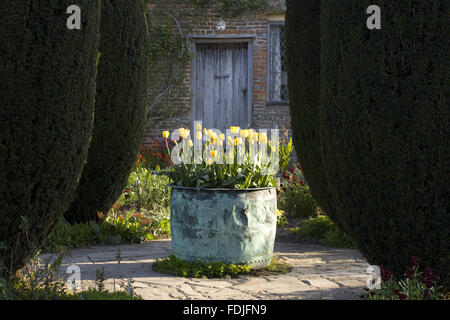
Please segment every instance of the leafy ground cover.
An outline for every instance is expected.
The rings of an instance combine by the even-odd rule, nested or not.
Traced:
[[[153,270],[160,273],[169,274],[182,277],[203,278],[230,278],[242,275],[248,275],[259,276],[283,273],[289,273],[293,267],[283,260],[278,260],[278,258],[274,257],[269,265],[263,269],[259,270],[253,270],[249,265],[240,265],[228,264],[221,262],[206,263],[201,261],[189,262],[178,258],[174,255],[170,255],[170,256],[156,261],[152,266]]]

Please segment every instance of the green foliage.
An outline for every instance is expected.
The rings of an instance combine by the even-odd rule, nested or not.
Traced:
[[[0,36],[1,42],[0,71],[0,198],[1,206],[0,243],[4,243],[0,251],[0,264],[8,265],[9,272],[20,268],[35,248],[41,244],[50,231],[50,225],[54,224],[64,212],[72,200],[85,162],[92,128],[95,88],[95,71],[98,46],[100,0],[52,1],[34,2],[18,0],[2,4]],[[68,17],[65,13],[68,7],[74,4],[83,8],[83,14],[81,30],[68,30],[66,22]]]
[[[98,66],[96,102],[93,134],[89,149],[87,162],[84,168],[77,192],[77,196],[65,215],[66,219],[72,223],[77,222],[87,222],[95,219],[98,211],[107,212],[120,195],[136,160],[139,149],[146,125],[148,80],[148,40],[144,1],[140,0],[131,2],[110,0],[102,0],[100,58]]]
[[[234,277],[240,274],[248,274],[252,270],[250,266],[227,264],[222,262],[206,263],[201,261],[189,262],[176,258],[175,255],[170,255],[169,257],[158,260],[152,264],[153,271],[185,277],[202,278],[227,278]]]
[[[367,18],[364,13],[370,2],[357,0],[340,1],[322,0],[321,19],[321,84],[319,129],[320,133],[321,167],[317,172],[327,176],[327,189],[335,210],[326,213],[351,237],[370,264],[387,266],[396,275],[401,275],[409,256],[414,255],[426,265],[439,270],[445,283],[450,284],[450,221],[449,217],[450,207],[450,154],[448,144],[450,133],[450,91],[447,86],[450,82],[449,35],[448,15],[450,2],[429,0],[420,1],[404,0],[395,1],[381,0],[376,3],[383,9],[382,30],[369,30],[360,24]],[[306,178],[311,183],[319,177],[312,173]],[[295,130],[301,130],[300,122],[292,124]],[[295,82],[295,87],[302,87],[302,82]],[[306,14],[298,16],[301,22]],[[322,206],[321,198],[315,197]]]
[[[107,217],[103,223],[97,224],[98,230],[97,234],[102,235],[99,239],[104,239],[105,243],[110,244],[133,243],[140,243],[146,240],[150,240],[155,239],[151,232],[151,226],[148,220],[137,218],[141,216],[137,214],[130,215],[132,214],[125,215],[119,214],[112,214]]]
[[[282,181],[277,189],[278,196],[277,199],[277,205],[281,210],[285,211],[288,216],[300,218],[307,218],[315,216],[318,211],[320,210],[311,194],[309,186],[305,183],[303,175],[299,165],[295,167],[291,167],[288,171],[284,171],[282,175]]]
[[[280,210],[277,207],[277,226],[280,227],[284,227],[287,223],[287,218],[284,211]]]
[[[142,296],[131,295],[124,291],[119,291],[111,292],[104,289],[95,288],[91,288],[82,292],[71,295],[67,295],[64,299],[71,300],[143,300]]]
[[[58,222],[46,240],[41,247],[43,252],[56,252],[62,249],[84,247],[90,245],[113,245],[135,243],[140,243],[146,240],[155,240],[157,235],[170,234],[170,226],[167,221],[163,220],[162,221],[153,223],[141,214],[134,213],[122,214],[115,212],[106,217],[100,222],[92,221],[85,223],[71,224],[62,219]]]
[[[55,279],[55,275],[57,272],[63,258],[63,253],[59,253],[54,261],[50,263],[50,259],[43,261],[40,256],[40,251],[35,251],[32,257],[28,259],[21,270],[8,279],[4,279],[0,278],[1,287],[0,292],[0,300],[8,300],[12,299],[21,300],[53,300],[58,298],[65,294],[65,283],[59,279]]]
[[[158,228],[156,228],[155,232],[155,236],[162,235],[170,235],[171,231],[170,230],[170,219],[163,219],[165,220],[161,220]]]
[[[283,259],[278,259],[278,257],[274,256],[268,266],[261,270],[252,270],[251,275],[262,276],[274,275],[279,274],[286,274],[292,271],[293,267]]]
[[[405,274],[402,278],[395,278],[387,268],[380,267],[382,279],[381,284],[381,288],[370,290],[369,293],[363,298],[370,300],[439,300],[445,298],[445,292],[442,286],[440,286],[438,282],[440,277],[438,273],[428,268],[422,271],[414,257],[410,257],[414,264],[407,267]]]
[[[274,176],[264,174],[262,166],[252,165],[231,165],[223,164],[201,165],[189,165],[181,164],[161,173],[166,175],[178,186],[189,187],[193,187],[199,190],[203,188],[217,188],[240,189],[271,187],[277,185]]]
[[[292,266],[284,261],[274,257],[268,266],[260,270],[253,270],[249,265],[242,265],[226,264],[222,262],[206,263],[199,260],[195,262],[189,262],[176,258],[175,255],[171,255],[166,258],[160,259],[155,262],[152,267],[154,271],[183,277],[204,278],[230,278],[242,275],[264,276],[278,274],[284,274],[292,271]]]
[[[128,181],[126,189],[127,193],[127,198],[123,197],[119,198],[118,204],[123,205],[134,206],[138,211],[144,209],[150,212],[157,211],[168,211],[170,204],[170,190],[166,192],[165,187],[169,182],[169,178],[161,175],[153,174],[159,172],[159,170],[153,171],[144,167],[143,165],[138,164],[130,175]]]
[[[138,163],[130,176],[125,190],[114,206],[110,213],[111,214],[126,210],[130,213],[134,213],[141,221],[149,224],[151,232],[154,237],[170,236],[170,187],[167,186],[169,182],[169,178],[162,175],[158,175],[159,168],[154,172],[144,167],[142,163]]]
[[[104,279],[97,281],[98,288],[93,288],[78,292],[67,291],[65,282],[58,276],[63,254],[59,253],[54,261],[47,260],[42,262],[39,251],[37,251],[32,258],[27,261],[24,268],[11,279],[0,278],[0,300],[142,300],[142,297],[137,295],[129,288],[123,288],[128,290],[110,292],[104,289],[102,282]]]
[[[284,171],[288,169],[288,167],[290,160],[290,155],[292,151],[292,140],[291,138],[287,144],[280,144],[279,153],[279,169],[280,171]]]
[[[316,217],[312,217],[302,222],[301,226],[290,231],[294,233],[301,238],[310,238],[320,240],[327,246],[342,248],[354,248],[355,246],[352,240],[344,233],[332,222],[328,216],[324,215],[317,215]]]
[[[56,252],[63,249],[68,248],[76,248],[91,245],[98,243],[98,239],[92,227],[91,223],[83,223],[71,225],[65,219],[61,218],[56,224],[52,231],[45,241],[41,247],[42,252]]]
[[[160,259],[153,263],[152,267],[154,271],[162,273],[175,275],[180,277],[199,278],[231,278],[240,275],[264,276],[278,274],[284,274],[292,271],[292,266],[289,264],[275,257],[271,260],[269,265],[263,269],[259,270],[253,270],[250,266],[244,265],[240,265],[228,264],[221,262],[206,263],[199,260],[194,262],[189,262],[178,258],[173,255],[171,255],[166,258]]]
[[[220,14],[225,17],[234,17],[242,15],[251,12],[263,12],[268,9],[269,5],[267,0],[188,0],[192,3],[198,6],[203,7],[206,5],[217,5]]]

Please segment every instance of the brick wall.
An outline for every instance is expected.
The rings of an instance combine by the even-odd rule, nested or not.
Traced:
[[[148,0],[151,16],[158,17],[169,16],[163,12],[168,12],[177,19],[185,35],[206,35],[257,34],[254,42],[253,89],[252,129],[290,128],[289,106],[267,105],[267,43],[268,25],[271,14],[267,12],[250,13],[237,17],[221,17],[215,5],[209,5],[202,7],[193,6],[189,1],[171,0]],[[172,130],[181,127],[189,127],[191,105],[190,88],[191,82],[189,62],[183,70],[183,76],[174,89],[174,94],[166,96],[161,104],[176,110],[174,115],[167,119],[151,118],[143,142],[147,142],[155,138],[161,139],[161,130]],[[153,79],[151,99],[162,89],[158,87],[159,79]],[[227,27],[224,31],[216,31],[216,25],[221,19],[225,22]],[[279,7],[280,1],[275,1]]]

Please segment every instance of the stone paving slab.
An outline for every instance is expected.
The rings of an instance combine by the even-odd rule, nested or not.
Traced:
[[[202,299],[226,300],[243,299],[249,300],[256,299],[359,299],[364,292],[368,275],[365,271],[369,265],[357,250],[330,248],[318,245],[280,242],[275,243],[274,254],[291,264],[293,268],[291,273],[257,277],[253,276],[242,276],[231,279],[200,279],[171,276],[158,273],[152,270],[152,264],[157,259],[166,257],[172,253],[170,240],[155,240],[136,245],[100,246],[72,250],[64,260],[61,269],[61,275],[64,276],[67,265],[73,263],[81,268],[82,289],[96,286],[95,282],[97,270],[104,270],[105,287],[110,290],[122,290],[120,284],[126,284],[129,277],[134,280],[133,287],[136,293],[140,294],[144,299],[156,300],[187,299]],[[121,263],[116,260],[120,249]],[[48,257],[52,255],[43,255]]]

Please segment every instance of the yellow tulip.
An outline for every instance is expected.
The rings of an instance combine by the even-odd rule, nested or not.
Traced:
[[[255,131],[252,135],[252,139],[257,142],[258,140],[259,134],[256,132]]]
[[[196,138],[197,140],[201,140],[202,139],[202,135],[201,131],[198,131],[196,134]]]
[[[203,130],[203,134],[206,135],[207,135],[207,130],[205,127]]]
[[[240,129],[238,126],[232,126],[231,125],[230,130],[233,134],[238,134]]]
[[[240,132],[240,136],[243,138],[246,138],[248,135],[248,130],[241,130]]]
[[[267,143],[267,137],[266,132],[265,134],[264,132],[260,134],[259,138],[259,142],[263,144]]]
[[[219,136],[219,140],[224,141],[225,139],[225,135],[224,134],[220,134]]]
[[[188,146],[191,147],[193,146],[193,142],[190,138],[188,141]]]
[[[207,129],[207,134],[210,138],[213,134],[213,131],[210,129],[208,131]]]
[[[197,126],[197,130],[200,131],[202,130],[202,127],[200,123],[198,123]]]
[[[234,141],[234,145],[236,146],[241,144],[242,143],[242,139],[240,138],[235,138]]]
[[[179,132],[180,136],[183,136],[185,133],[185,129],[183,128],[179,128]]]
[[[273,154],[276,150],[275,146],[271,146],[271,151]]]
[[[170,132],[168,131],[162,131],[162,135],[164,139],[167,139],[169,136]]]

